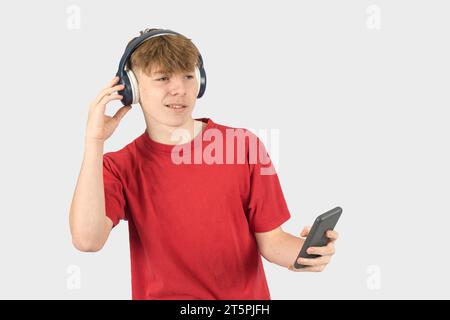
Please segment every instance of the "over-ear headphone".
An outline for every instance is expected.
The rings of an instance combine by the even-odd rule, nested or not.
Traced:
[[[145,31],[138,37],[132,40],[127,46],[119,64],[118,70],[116,74],[120,79],[119,84],[123,84],[125,88],[117,92],[124,97],[121,101],[124,105],[134,104],[139,102],[139,89],[137,79],[133,72],[128,66],[128,61],[132,54],[142,43],[151,38],[163,35],[182,35],[178,33],[167,29],[156,29],[158,30]],[[200,52],[198,58],[199,65],[195,67],[195,74],[199,87],[197,95],[197,98],[201,98],[205,92],[206,86],[206,75],[203,64],[203,60]]]

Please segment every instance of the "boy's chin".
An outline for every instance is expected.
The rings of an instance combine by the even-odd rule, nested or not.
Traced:
[[[181,126],[192,119],[192,112],[186,110],[187,112],[180,114],[166,114],[162,117],[161,118],[161,122],[169,126]]]

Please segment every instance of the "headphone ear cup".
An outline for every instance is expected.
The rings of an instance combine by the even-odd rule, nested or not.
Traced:
[[[199,93],[200,92],[201,84],[201,78],[199,69],[196,65],[195,70],[195,77],[198,85],[197,98]]]
[[[117,74],[118,77],[119,75],[120,80],[120,84],[124,85],[124,89],[119,91],[118,90],[118,94],[122,95],[122,97],[121,101],[124,106],[131,105],[133,101],[133,98],[132,87],[129,79],[127,73],[123,73],[125,74]]]
[[[130,69],[128,70],[126,70],[127,76],[128,77],[130,86],[129,85],[131,92],[131,103],[134,104],[138,103],[139,101],[139,89],[137,80],[132,70]]]
[[[199,89],[198,93],[197,98],[201,98],[203,95],[206,89],[206,74],[204,69],[202,66],[199,70],[196,66],[196,77],[198,77],[199,81]],[[198,76],[197,74],[198,71]]]

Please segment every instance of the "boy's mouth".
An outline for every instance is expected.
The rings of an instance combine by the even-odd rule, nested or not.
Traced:
[[[165,107],[172,109],[179,110],[187,108],[185,105],[169,104],[171,105],[165,105]]]

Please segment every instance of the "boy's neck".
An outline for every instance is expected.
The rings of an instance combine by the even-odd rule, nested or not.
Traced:
[[[150,138],[155,141],[159,143],[171,145],[187,143],[194,139],[206,126],[206,123],[191,118],[180,126],[169,126],[156,121],[148,121],[146,131]],[[190,136],[187,136],[183,133],[179,141],[172,140],[173,135],[175,131],[182,129],[187,130]],[[179,134],[174,135],[179,138],[180,134]]]

